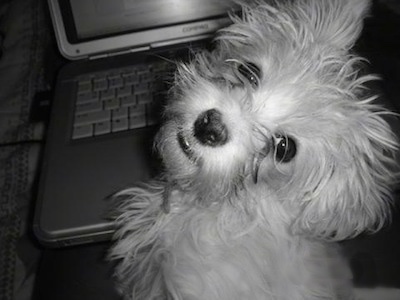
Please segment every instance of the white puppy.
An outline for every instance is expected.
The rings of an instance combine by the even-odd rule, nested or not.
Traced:
[[[219,32],[215,50],[197,55],[192,62],[178,66],[170,101],[165,109],[165,122],[155,142],[166,168],[163,176],[145,185],[125,190],[117,195],[122,200],[119,209],[117,241],[111,252],[111,258],[119,260],[116,272],[122,292],[127,299],[243,300],[272,299],[286,300],[339,299],[354,299],[351,273],[334,242],[357,236],[362,232],[379,230],[388,218],[390,202],[390,187],[395,179],[394,169],[397,140],[382,116],[389,113],[374,103],[375,97],[368,94],[364,86],[373,76],[358,76],[362,59],[349,51],[359,35],[369,4],[367,0],[290,0],[270,2],[242,3],[243,11],[242,17],[233,17],[233,25]]]

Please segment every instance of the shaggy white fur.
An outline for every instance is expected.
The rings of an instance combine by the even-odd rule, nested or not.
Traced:
[[[220,31],[216,38],[216,50],[199,54],[189,63],[179,65],[170,101],[165,109],[165,122],[156,139],[156,146],[163,159],[166,171],[160,178],[142,186],[125,190],[115,195],[120,201],[118,209],[116,243],[111,252],[111,258],[118,260],[116,274],[120,282],[120,289],[127,299],[204,299],[208,300],[261,299],[299,300],[326,299],[354,299],[351,283],[351,273],[334,242],[355,236],[362,232],[379,230],[389,218],[390,188],[395,179],[394,169],[397,140],[382,116],[390,113],[374,103],[375,96],[368,95],[364,84],[374,76],[358,76],[362,59],[349,51],[361,30],[369,5],[367,0],[291,0],[270,2],[241,2],[243,13],[240,17],[232,16],[233,25]]]

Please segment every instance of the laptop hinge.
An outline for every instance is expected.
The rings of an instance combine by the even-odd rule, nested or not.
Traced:
[[[144,47],[139,47],[135,48],[127,49],[120,51],[113,52],[109,53],[103,53],[95,55],[89,56],[89,60],[93,60],[116,56],[121,55],[128,54],[132,53],[145,51],[150,50],[150,46],[142,46]]]
[[[203,34],[205,35],[200,35],[188,37],[183,38],[179,39],[168,40],[151,44],[151,48],[157,48],[169,46],[177,44],[181,44],[191,42],[208,39],[214,36],[211,34]]]
[[[178,39],[168,40],[161,42],[153,43],[149,46],[138,47],[136,48],[127,49],[120,51],[113,52],[107,53],[103,53],[95,55],[89,56],[89,60],[93,60],[116,56],[121,55],[133,53],[137,52],[148,51],[148,50],[162,47],[169,46],[181,43],[193,42],[194,41],[203,40],[212,37],[212,35],[210,34],[205,34],[203,35],[194,36]]]

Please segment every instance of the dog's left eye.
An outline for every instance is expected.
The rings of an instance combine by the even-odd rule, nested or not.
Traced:
[[[258,87],[261,73],[259,67],[252,63],[244,63],[246,64],[242,64],[238,67],[238,71],[254,88]]]
[[[289,162],[296,156],[297,150],[296,144],[294,140],[290,137],[287,136],[277,135],[275,139],[275,156],[276,160],[280,163],[285,163]]]

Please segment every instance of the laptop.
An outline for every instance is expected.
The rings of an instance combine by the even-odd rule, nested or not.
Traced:
[[[62,55],[70,60],[60,71],[56,83],[45,147],[33,227],[35,235],[42,244],[52,247],[60,247],[109,240],[114,231],[113,222],[106,216],[110,203],[106,199],[115,192],[147,180],[156,174],[160,164],[152,150],[152,142],[159,123],[159,113],[166,94],[168,77],[173,73],[174,62],[187,58],[193,50],[204,47],[214,32],[230,23],[227,12],[233,9],[231,2],[218,0],[49,0],[48,4],[59,49]]]

